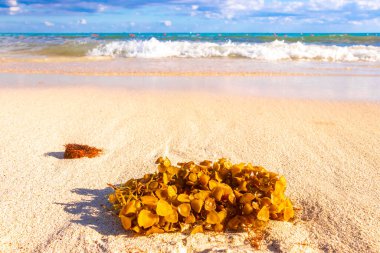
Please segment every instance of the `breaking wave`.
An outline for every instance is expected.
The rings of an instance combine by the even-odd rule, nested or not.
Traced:
[[[191,58],[232,57],[248,58],[250,59],[272,61],[288,60],[295,61],[299,60],[314,61],[347,62],[368,61],[373,62],[380,61],[380,47],[359,45],[349,46],[324,45],[306,44],[301,42],[289,43],[277,40],[265,43],[249,43],[227,42],[221,43],[205,42],[183,41],[160,41],[154,38],[147,40],[139,40],[119,41],[105,42],[88,51],[88,56],[104,56],[134,58],[166,58],[170,57]]]

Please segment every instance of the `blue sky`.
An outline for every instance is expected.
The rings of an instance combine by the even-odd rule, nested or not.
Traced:
[[[380,32],[380,0],[239,0],[112,0],[108,1],[94,0],[1,0],[0,5],[0,32]]]

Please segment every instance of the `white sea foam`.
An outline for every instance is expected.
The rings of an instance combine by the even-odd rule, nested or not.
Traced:
[[[89,51],[88,55],[95,56],[105,56],[135,58],[163,58],[168,57],[197,58],[220,57],[240,57],[261,60],[277,61],[278,60],[299,60],[322,61],[344,62],[371,61],[373,62],[380,61],[380,47],[372,46],[337,46],[315,45],[305,44],[300,42],[294,43],[288,43],[278,40],[268,43],[242,43],[228,42],[222,43],[200,42],[178,41],[161,41],[154,38],[147,40],[115,41],[102,44]]]

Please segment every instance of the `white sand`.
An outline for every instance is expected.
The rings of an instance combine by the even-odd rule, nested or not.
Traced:
[[[285,175],[289,184],[287,192],[297,207],[302,208],[294,223],[271,222],[261,250],[291,252],[380,252],[380,205],[380,104],[370,103],[327,102],[266,99],[251,97],[225,97],[221,95],[148,92],[135,92],[119,89],[85,88],[63,88],[15,89],[1,88],[0,93],[0,252],[137,252],[139,248],[144,251],[183,252],[190,251],[217,252],[245,252],[253,250],[245,240],[246,233],[190,236],[175,234],[135,238],[123,230],[117,220],[100,206],[106,203],[105,195],[110,192],[105,184],[123,182],[133,177],[140,177],[145,173],[154,171],[154,161],[158,156],[167,155],[173,162],[228,157],[234,162],[252,162]],[[87,144],[105,149],[105,155],[94,159],[62,160],[63,145],[71,142]]]

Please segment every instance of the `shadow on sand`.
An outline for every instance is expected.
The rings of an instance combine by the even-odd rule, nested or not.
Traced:
[[[43,155],[48,156],[53,157],[59,159],[64,159],[64,152],[50,152],[46,153]]]
[[[74,215],[78,218],[70,221],[83,226],[89,227],[101,234],[107,236],[112,236],[120,235],[128,237],[134,237],[133,233],[130,231],[125,231],[122,227],[117,216],[104,206],[108,204],[107,195],[112,192],[112,188],[96,189],[89,189],[79,188],[71,190],[71,192],[76,194],[82,196],[82,200],[76,202],[66,203],[54,203],[63,206],[64,210],[69,213]],[[280,245],[274,242],[267,247],[270,252],[282,252],[280,249]],[[214,248],[204,249],[201,253],[214,252]],[[242,233],[240,232],[226,232],[229,234]]]
[[[107,195],[111,193],[112,189],[108,188],[102,189],[88,189],[78,188],[71,191],[77,194],[83,196],[82,201],[67,203],[54,203],[56,204],[64,206],[64,210],[67,212],[78,216],[78,218],[70,221],[84,226],[90,227],[98,232],[103,235],[117,235],[121,234],[129,236],[133,234],[127,232],[122,228],[118,219],[114,214],[104,206],[108,203],[107,199]]]

